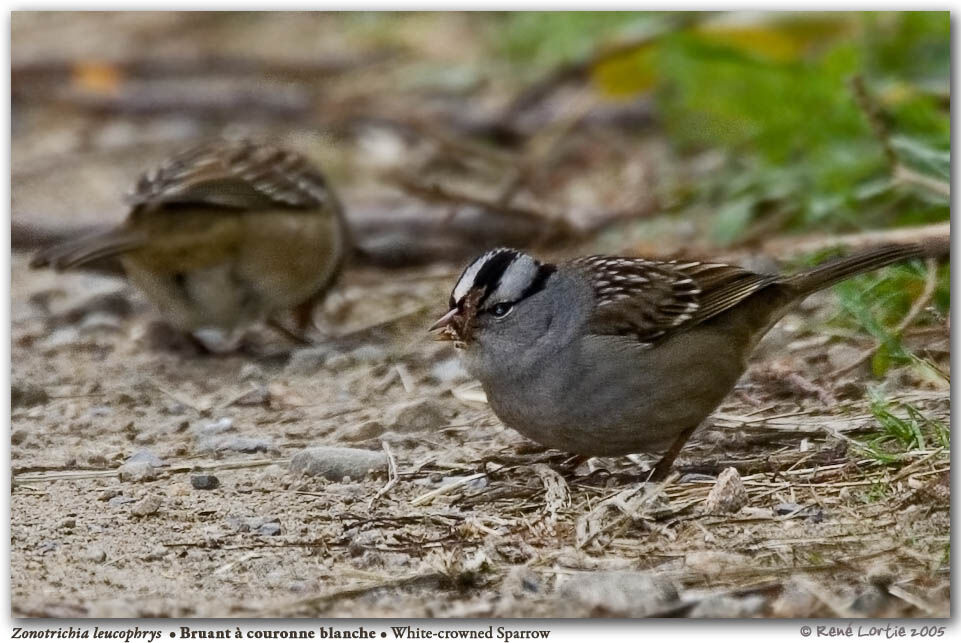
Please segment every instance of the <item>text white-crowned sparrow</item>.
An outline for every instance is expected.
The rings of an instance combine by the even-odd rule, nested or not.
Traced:
[[[857,274],[916,257],[947,253],[947,239],[934,249],[915,244],[879,247],[821,264],[808,271],[789,276],[759,274],[740,267],[715,263],[647,260],[627,257],[589,256],[555,264],[543,263],[520,251],[502,248],[487,252],[468,265],[452,290],[448,312],[430,328],[442,331],[440,339],[453,340],[469,373],[481,382],[494,412],[505,424],[542,445],[589,456],[666,451],[651,477],[664,478],[685,442],[734,387],[759,340],[790,307],[808,295]]]
[[[319,169],[298,153],[244,140],[207,142],[176,155],[152,171],[143,174],[127,197],[131,209],[124,223],[109,231],[61,244],[38,253],[31,264],[64,270],[106,257],[118,256],[130,280],[143,292],[172,326],[194,334],[229,334],[284,309],[295,309],[301,328],[307,324],[310,306],[323,296],[338,276],[349,248],[349,238],[341,205]]]

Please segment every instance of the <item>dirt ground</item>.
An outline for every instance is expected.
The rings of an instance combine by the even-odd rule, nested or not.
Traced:
[[[885,467],[863,457],[846,442],[875,423],[853,379],[849,396],[828,409],[818,395],[831,395],[784,373],[816,374],[819,363],[784,330],[718,414],[717,429],[699,434],[678,462],[683,477],[653,488],[641,484],[644,461],[604,460],[570,472],[561,453],[544,453],[496,420],[458,366],[451,348],[429,341],[424,329],[450,283],[449,271],[418,271],[386,283],[360,273],[345,287],[341,307],[358,310],[368,300],[394,302],[414,296],[428,310],[368,333],[357,346],[297,349],[290,357],[196,356],[151,347],[153,312],[118,281],[29,271],[18,254],[13,265],[12,551],[13,611],[17,616],[526,616],[666,614],[816,616],[948,615],[949,472],[945,453],[918,454],[903,465]],[[334,480],[291,473],[288,460],[304,448],[324,445],[391,453],[392,467],[378,460],[369,476]],[[726,514],[706,503],[718,472],[732,463],[741,470],[745,493],[738,512]],[[948,391],[901,384],[897,396],[948,422]],[[632,588],[636,582],[655,583],[661,591],[639,602]],[[200,473],[217,476],[216,489],[195,489],[191,479]],[[335,453],[324,456],[337,466],[365,466]],[[144,468],[124,466],[131,458],[154,462]]]
[[[363,266],[351,270],[317,314],[316,346],[293,347],[267,329],[252,330],[255,353],[202,356],[172,344],[149,304],[121,279],[80,273],[61,275],[27,268],[30,251],[14,249],[12,260],[11,574],[14,617],[474,617],[575,616],[946,617],[950,611],[950,454],[929,444],[886,463],[866,454],[862,444],[879,429],[868,388],[877,385],[891,405],[909,404],[929,419],[951,425],[948,384],[903,368],[875,380],[866,364],[830,379],[874,345],[870,336],[839,336],[824,325],[838,307],[833,292],[814,296],[772,330],[740,384],[717,412],[713,426],[695,435],[666,484],[643,483],[654,457],[596,459],[572,468],[569,455],[545,451],[499,423],[447,344],[432,342],[426,328],[443,310],[459,261],[390,271]],[[41,101],[17,112],[13,132],[13,220],[64,224],[115,220],[122,215],[119,198],[137,173],[196,134],[219,131],[223,124],[154,116],[131,119],[75,113]],[[310,125],[271,122],[257,130],[327,160],[349,212],[382,198],[356,158],[389,154],[395,139],[363,137],[334,141],[309,133]],[[53,20],[14,22],[14,61],[30,59],[36,33],[86,52],[80,25]],[[949,334],[943,323],[909,330],[905,340],[947,373]],[[690,222],[656,223],[666,245],[680,245],[693,234]],[[611,235],[586,242],[578,251],[618,251],[625,239]],[[116,23],[118,52],[138,39],[138,21]],[[456,50],[457,28],[432,45],[439,60]],[[295,20],[277,18],[276,33],[297,33]],[[179,25],[175,23],[165,47],[176,50]]]

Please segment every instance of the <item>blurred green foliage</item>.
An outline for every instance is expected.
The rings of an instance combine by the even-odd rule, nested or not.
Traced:
[[[618,58],[602,60],[593,72],[597,86],[614,99],[652,94],[665,131],[681,155],[713,150],[725,153],[724,169],[697,183],[673,208],[682,214],[689,207],[711,207],[717,212],[714,230],[718,242],[736,242],[757,220],[776,215],[782,228],[831,232],[939,221],[949,218],[949,199],[936,191],[895,179],[878,135],[856,101],[850,79],[860,75],[877,104],[900,164],[947,183],[950,164],[950,24],[948,12],[764,13],[707,14],[690,28],[666,29],[663,36]],[[585,56],[666,23],[666,13],[521,12],[502,15],[493,34],[493,50],[514,64],[538,70]]]
[[[915,405],[902,401],[898,402],[884,398],[877,390],[871,392],[871,411],[879,425],[879,431],[859,446],[867,455],[882,463],[891,463],[899,461],[903,452],[936,448],[950,449],[950,430],[944,423],[927,417]]]
[[[624,37],[636,30],[646,28],[659,14],[651,12],[537,12],[505,12],[489,24],[488,35],[493,53],[519,69],[526,75],[541,73],[563,63],[577,60],[587,56],[597,47],[612,38]]]
[[[881,375],[893,366],[914,365],[936,377],[938,372],[907,350],[900,335],[892,331],[905,316],[924,290],[927,278],[926,269],[919,261],[888,268],[884,270],[845,281],[835,287],[840,299],[840,310],[834,324],[869,333],[877,340],[879,347],[872,360],[872,369],[876,375]],[[950,266],[944,265],[938,268],[936,287],[928,310],[923,312],[916,321],[924,322],[925,318],[936,317],[927,321],[941,322],[950,309]]]

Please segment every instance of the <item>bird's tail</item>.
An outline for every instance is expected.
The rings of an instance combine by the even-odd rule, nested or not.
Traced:
[[[73,240],[64,242],[41,250],[32,258],[30,266],[34,268],[51,267],[57,270],[65,270],[116,256],[137,248],[143,245],[143,241],[140,236],[125,230],[113,230],[103,233],[99,233]]]
[[[950,254],[950,238],[940,238],[918,243],[884,245],[857,252],[849,256],[825,262],[808,271],[790,277],[787,282],[803,294],[809,294],[854,276],[893,264],[917,258],[947,258]]]

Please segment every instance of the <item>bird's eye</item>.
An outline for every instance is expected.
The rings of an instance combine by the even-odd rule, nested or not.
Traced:
[[[513,307],[511,304],[505,303],[498,303],[490,310],[491,314],[495,317],[500,318],[504,317],[512,311]]]

